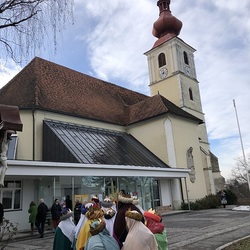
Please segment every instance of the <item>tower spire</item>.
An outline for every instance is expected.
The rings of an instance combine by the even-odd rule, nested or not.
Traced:
[[[157,47],[157,46],[174,37],[178,36],[181,30],[182,26],[182,22],[171,14],[170,7],[170,0],[159,0],[158,2],[157,0],[157,5],[159,8],[159,17],[157,21],[153,24],[153,29],[152,34],[159,39],[156,42],[153,47]]]

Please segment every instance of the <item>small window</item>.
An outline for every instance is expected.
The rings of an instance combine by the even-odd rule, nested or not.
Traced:
[[[193,93],[191,88],[189,88],[189,94],[190,100],[194,101],[192,100],[194,100],[193,97]]]
[[[8,146],[7,157],[8,160],[12,160],[15,159],[16,154],[16,150],[18,138],[17,134],[13,134],[15,135],[11,135]]]
[[[183,54],[185,64],[189,65],[189,63],[188,56],[186,51],[184,51]]]
[[[158,57],[158,62],[159,68],[160,68],[165,65],[166,65],[166,58],[164,53],[160,53]]]
[[[10,210],[21,209],[21,181],[5,181],[4,183],[4,187],[0,189],[0,201],[3,205],[3,208],[6,210]]]

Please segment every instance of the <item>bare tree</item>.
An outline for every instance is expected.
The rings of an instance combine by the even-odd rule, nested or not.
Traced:
[[[24,58],[34,55],[37,50],[41,49],[44,45],[44,39],[52,35],[53,46],[56,50],[57,37],[57,33],[62,31],[65,27],[66,22],[72,21],[73,24],[73,8],[74,0],[0,0],[0,57],[3,58],[11,57],[14,61],[19,62]]]
[[[249,172],[250,164],[250,154],[248,154],[247,157],[247,165],[246,167],[245,162],[242,157],[238,157],[236,160],[236,164],[234,168],[232,169],[231,173],[233,177],[233,179],[237,180],[240,183],[247,183],[247,168]]]

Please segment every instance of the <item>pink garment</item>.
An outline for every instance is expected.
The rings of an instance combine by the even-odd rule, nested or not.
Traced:
[[[122,250],[158,250],[158,246],[155,238],[153,233],[140,221],[135,220],[128,217],[125,217],[126,223],[128,230],[129,230],[125,241],[123,245]]]

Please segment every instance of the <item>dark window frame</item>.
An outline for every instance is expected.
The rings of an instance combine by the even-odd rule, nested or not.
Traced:
[[[189,91],[189,96],[190,100],[194,101],[192,88],[190,86]]]
[[[158,57],[158,64],[159,68],[160,68],[166,65],[166,57],[164,53],[163,52],[159,54]]]
[[[183,53],[184,63],[187,65],[189,65],[189,61],[187,52],[185,50]]]
[[[22,182],[19,180],[6,180],[8,181],[4,181],[4,188],[3,186],[0,190],[0,201],[3,205],[4,210],[7,211],[18,210],[22,209],[22,200],[21,202],[22,196]]]

